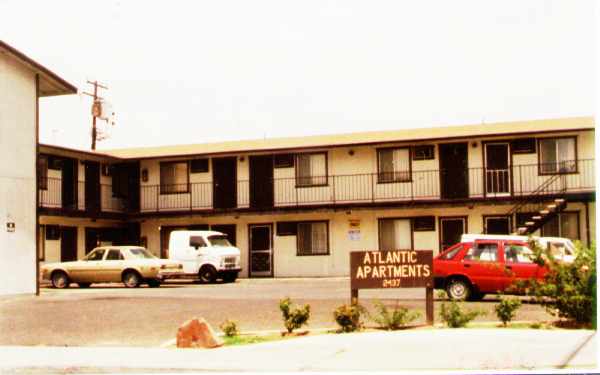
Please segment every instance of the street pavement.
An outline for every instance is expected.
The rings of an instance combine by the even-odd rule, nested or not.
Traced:
[[[209,349],[173,349],[118,347],[41,347],[0,346],[0,372],[17,374],[30,373],[114,373],[165,372],[172,373],[192,371],[252,372],[265,371],[308,372],[350,371],[377,372],[406,372],[425,371],[430,372],[494,370],[518,371],[531,370],[540,371],[559,370],[591,372],[597,370],[597,340],[595,331],[584,330],[448,329],[418,329],[392,332],[371,332],[347,334],[327,334],[295,338],[287,340],[257,344]]]

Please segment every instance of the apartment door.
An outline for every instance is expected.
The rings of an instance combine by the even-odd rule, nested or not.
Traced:
[[[234,224],[219,224],[217,225],[211,225],[211,230],[219,232],[226,234],[228,239],[231,244],[235,246],[236,244],[236,225]]]
[[[66,158],[62,160],[61,167],[61,176],[62,180],[61,191],[62,207],[66,209],[70,209],[74,210],[78,208],[77,204],[78,192],[78,169],[77,160]]]
[[[235,208],[237,205],[237,157],[226,157],[224,158],[212,158],[213,184],[213,208],[218,209]]]
[[[440,252],[461,241],[461,235],[467,232],[467,217],[442,217],[439,219],[440,225],[439,224],[440,232]]]
[[[250,208],[269,208],[273,207],[274,203],[273,172],[273,155],[262,155],[260,156],[250,156],[249,161],[250,192],[249,190],[250,204]]]
[[[61,242],[60,246],[61,250],[61,262],[69,261],[73,261],[77,260],[77,227],[60,226],[61,236]]]
[[[510,178],[510,166],[509,143],[487,143],[485,146],[485,173],[486,195],[501,196],[510,194],[510,187],[511,183]]]
[[[469,190],[468,151],[468,143],[456,143],[452,144],[439,144],[440,162],[440,172],[441,198],[446,199],[452,199],[467,198],[469,195]]]
[[[250,254],[249,277],[273,277],[273,252],[272,229],[272,224],[254,224],[249,226],[249,250]]]
[[[89,213],[93,214],[97,214],[100,210],[100,164],[97,162],[91,162],[89,161],[85,163],[85,210]]]

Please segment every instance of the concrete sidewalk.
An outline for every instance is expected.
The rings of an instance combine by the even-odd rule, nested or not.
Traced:
[[[259,344],[218,348],[210,350],[115,347],[36,347],[10,346],[0,347],[0,373],[10,373],[68,371],[72,373],[88,371],[105,372],[126,372],[155,371],[176,372],[184,370],[237,372],[236,371],[395,371],[502,370],[546,370],[553,369],[588,370],[598,368],[596,331],[586,330],[450,329],[423,329],[406,331],[345,334],[327,334]]]

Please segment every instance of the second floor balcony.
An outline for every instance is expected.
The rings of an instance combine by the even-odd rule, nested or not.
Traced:
[[[263,210],[296,207],[361,205],[393,203],[470,201],[493,200],[509,200],[537,193],[537,188],[559,174],[565,178],[553,180],[544,190],[545,195],[564,192],[568,194],[591,193],[595,191],[594,159],[549,165],[532,164],[528,165],[514,165],[506,169],[471,168],[440,170],[417,170],[381,173],[317,176],[300,176],[281,178],[268,178],[249,180],[238,180],[233,176],[222,178],[217,182],[192,182],[184,184],[160,185],[141,185],[140,190],[139,212],[144,213],[190,211],[248,210]]]
[[[66,183],[60,178],[45,178],[40,179],[38,193],[39,207],[49,210],[77,212],[98,213],[123,213],[130,210],[127,198],[114,196],[112,185],[108,184],[103,184],[91,186],[83,181],[77,181],[73,183]]]

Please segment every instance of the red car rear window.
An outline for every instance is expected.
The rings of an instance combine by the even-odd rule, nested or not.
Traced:
[[[449,248],[443,253],[439,256],[439,259],[446,260],[450,260],[454,258],[463,247],[461,243],[459,243]]]

